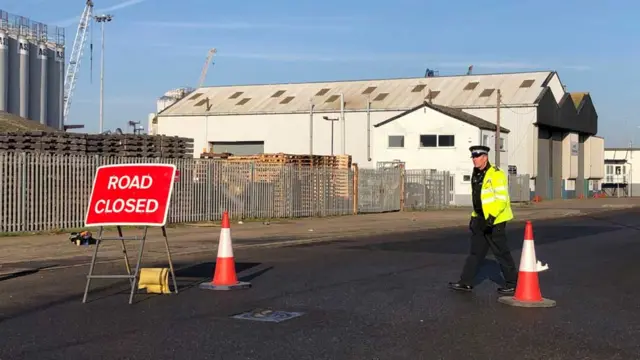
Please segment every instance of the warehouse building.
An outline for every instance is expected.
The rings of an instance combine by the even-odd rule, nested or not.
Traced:
[[[501,138],[501,166],[513,174],[529,174],[532,178],[530,189],[543,199],[582,196],[605,174],[602,164],[603,139],[595,136],[597,132],[597,114],[588,93],[567,94],[556,71],[538,72],[306,83],[205,87],[176,98],[172,104],[163,104],[158,114],[151,115],[149,128],[152,133],[191,137],[195,139],[195,156],[204,151],[244,154],[281,152],[297,154],[350,154],[361,168],[374,167],[380,162],[399,160],[406,162],[407,168],[450,170],[456,174],[455,183],[456,194],[467,187],[472,163],[468,156],[468,146],[483,143],[493,148],[498,99],[500,93],[500,122],[504,129]],[[593,156],[600,160],[592,164]]]

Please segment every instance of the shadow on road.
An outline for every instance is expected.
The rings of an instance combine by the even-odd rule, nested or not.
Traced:
[[[407,241],[385,241],[380,237],[373,237],[370,244],[353,246],[345,246],[344,249],[384,251],[415,252],[441,254],[467,254],[470,234],[467,229],[456,228],[436,231],[430,230],[412,234]],[[534,238],[537,246],[575,239],[581,237],[599,235],[614,231],[620,230],[620,227],[612,226],[574,226],[549,225],[545,226],[534,227]],[[519,224],[507,229],[507,234],[511,250],[521,250],[523,241],[524,226]]]
[[[188,289],[196,286],[205,281],[211,281],[214,275],[216,263],[214,262],[205,262],[197,264],[185,265],[176,264],[176,277],[179,283],[179,287],[182,289]],[[236,272],[240,281],[250,281],[258,277],[272,269],[274,267],[270,267],[251,272],[249,271],[262,265],[261,263],[247,262],[236,262]]]
[[[205,281],[212,281],[215,269],[215,262],[195,263],[174,263],[179,293],[189,289]],[[75,293],[51,299],[36,305],[12,310],[4,309],[0,319],[0,323],[7,320],[25,316],[44,311],[57,306],[73,302],[81,303],[85,284],[84,280],[77,283],[78,289]],[[93,279],[86,303],[93,303],[114,296],[120,296],[127,299],[131,288],[128,280],[109,280],[107,285],[103,279]],[[250,271],[262,265],[261,263],[243,262],[236,262],[236,271],[240,281],[250,281],[272,269],[272,267]],[[134,299],[134,305],[162,295],[156,294],[148,294],[144,290],[136,292]],[[157,263],[149,263],[144,267],[167,267],[166,263],[159,262]],[[170,286],[173,290],[171,279],[169,279]],[[28,273],[34,273],[39,270],[36,269]]]

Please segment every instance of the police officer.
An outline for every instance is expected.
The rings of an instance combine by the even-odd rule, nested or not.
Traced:
[[[505,280],[505,287],[498,288],[498,293],[505,295],[514,295],[518,275],[515,264],[508,247],[505,231],[506,223],[513,219],[508,189],[507,177],[502,170],[490,164],[488,157],[489,147],[483,146],[473,146],[469,148],[474,166],[472,177],[472,195],[473,209],[469,226],[472,233],[470,253],[467,258],[459,281],[454,283],[448,283],[451,289],[470,292],[473,288],[473,280],[482,261],[490,248],[499,264]]]

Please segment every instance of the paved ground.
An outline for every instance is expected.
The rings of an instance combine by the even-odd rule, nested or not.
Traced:
[[[297,359],[573,359],[640,359],[640,314],[638,308],[640,274],[638,270],[640,217],[639,208],[592,213],[586,216],[533,221],[538,259],[549,264],[551,269],[540,274],[543,295],[559,302],[553,309],[530,309],[512,308],[497,302],[495,291],[499,277],[495,261],[485,262],[474,294],[455,294],[446,289],[446,282],[457,278],[466,252],[468,232],[463,228],[417,230],[413,232],[352,237],[343,241],[310,243],[278,248],[246,248],[235,251],[241,276],[253,283],[252,289],[232,292],[205,291],[193,286],[211,276],[216,248],[197,254],[177,256],[181,294],[164,296],[138,295],[135,305],[127,305],[126,283],[98,281],[87,305],[80,302],[87,267],[74,267],[45,271],[0,282],[0,359]],[[304,312],[303,316],[277,324],[233,319],[232,315],[258,308]],[[509,230],[515,258],[519,260],[523,231],[523,224],[513,224]],[[103,264],[99,271],[116,271],[115,264]]]
[[[267,246],[277,246],[283,243],[298,242],[323,241],[374,234],[420,231],[463,225],[468,222],[470,209],[456,209],[442,211],[408,212],[322,218],[274,220],[267,225],[261,222],[232,223],[234,245],[240,248],[247,248]],[[9,237],[0,237],[0,278],[51,267],[68,266],[90,262],[93,249],[89,247],[80,247],[70,246],[68,234]],[[600,199],[548,201],[529,206],[514,206],[515,216],[519,221],[552,218],[569,217],[587,213],[615,210],[621,207],[640,206],[640,198]],[[197,226],[184,226],[168,229],[172,251],[176,254],[187,254],[208,251],[215,247],[219,232],[218,224],[201,224]],[[149,233],[149,240],[145,257],[164,257],[164,244],[159,230],[153,229]],[[106,260],[122,258],[119,246],[112,246],[101,254],[101,259]],[[143,232],[137,229],[127,230],[124,235],[135,236]],[[107,236],[116,236],[111,231]]]

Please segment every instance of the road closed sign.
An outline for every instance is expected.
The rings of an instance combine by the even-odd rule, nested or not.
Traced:
[[[151,226],[162,226],[166,224],[176,169],[175,165],[167,164],[121,164],[101,166],[97,170],[94,180],[85,221],[85,226],[103,226],[126,225]]]

